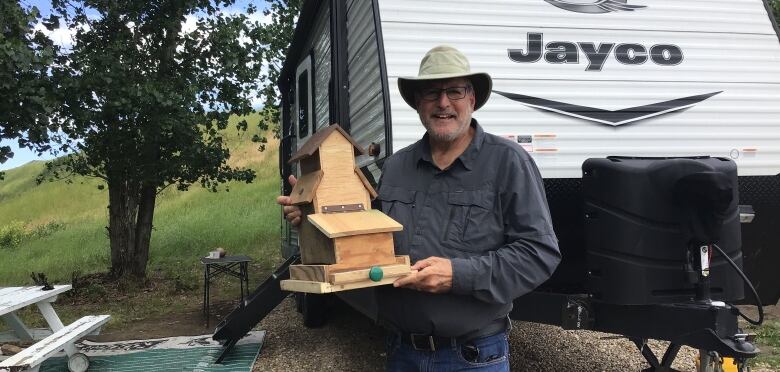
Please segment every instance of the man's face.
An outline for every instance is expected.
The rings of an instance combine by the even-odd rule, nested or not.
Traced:
[[[436,80],[423,85],[416,93],[417,110],[421,121],[432,140],[440,142],[451,142],[465,134],[468,130],[475,105],[475,96],[469,80],[464,78],[456,78],[444,80]],[[466,87],[464,96],[458,99],[464,87]]]

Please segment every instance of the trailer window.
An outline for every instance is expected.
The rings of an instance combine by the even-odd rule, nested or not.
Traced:
[[[309,131],[310,115],[309,108],[308,85],[309,83],[308,70],[304,70],[298,77],[297,98],[298,108],[297,112],[298,128],[299,137],[302,138],[308,137]]]
[[[313,104],[313,86],[312,75],[313,57],[310,53],[308,57],[303,59],[299,64],[296,70],[294,89],[291,95],[295,98],[293,114],[293,127],[297,129],[298,150],[314,131]]]

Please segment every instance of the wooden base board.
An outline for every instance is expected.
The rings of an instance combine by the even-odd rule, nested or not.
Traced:
[[[406,255],[393,257],[392,262],[380,262],[374,265],[363,265],[357,266],[353,264],[340,264],[320,265],[302,264],[290,266],[290,279],[298,280],[324,282],[328,282],[332,284],[344,284],[344,278],[354,278],[346,281],[357,281],[368,277],[368,271],[370,267],[377,266],[381,267],[385,273],[385,276],[396,276],[406,274],[409,272],[408,268],[410,264],[409,256]],[[406,266],[406,270],[402,269]]]
[[[391,278],[384,278],[378,282],[367,280],[363,282],[357,282],[345,284],[335,285],[325,282],[321,282],[294,280],[284,280],[280,282],[281,289],[286,291],[299,292],[303,292],[319,294],[330,293],[349,290],[391,284],[398,278],[393,277]]]
[[[347,290],[391,284],[398,278],[412,273],[408,256],[396,256],[396,264],[377,266],[383,269],[383,277],[380,281],[374,282],[368,278],[369,268],[339,271],[331,270],[331,265],[294,265],[290,266],[291,279],[280,281],[281,289],[288,291],[314,293],[329,293]]]

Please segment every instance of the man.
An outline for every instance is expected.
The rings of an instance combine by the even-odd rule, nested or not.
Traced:
[[[421,140],[397,152],[385,162],[378,192],[382,210],[403,225],[405,229],[394,234],[396,254],[409,255],[417,272],[397,280],[392,286],[378,287],[377,292],[379,321],[391,331],[387,341],[387,371],[476,369],[486,371],[508,371],[508,315],[514,299],[532,290],[549,278],[560,260],[560,256],[539,172],[530,156],[517,144],[484,132],[471,114],[485,104],[491,92],[492,80],[487,73],[472,73],[467,59],[460,51],[448,46],[439,46],[430,50],[422,60],[418,77],[398,78],[398,87],[405,102],[418,112],[421,121],[427,132]],[[280,197],[287,219],[295,224],[300,222],[300,212],[284,197]]]

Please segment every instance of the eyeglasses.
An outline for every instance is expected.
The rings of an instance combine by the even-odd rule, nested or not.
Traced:
[[[447,98],[451,100],[456,100],[463,99],[466,95],[470,88],[471,87],[465,86],[458,86],[460,87],[436,88],[422,89],[420,96],[423,100],[430,101],[434,101],[438,100],[442,92],[446,93]]]

